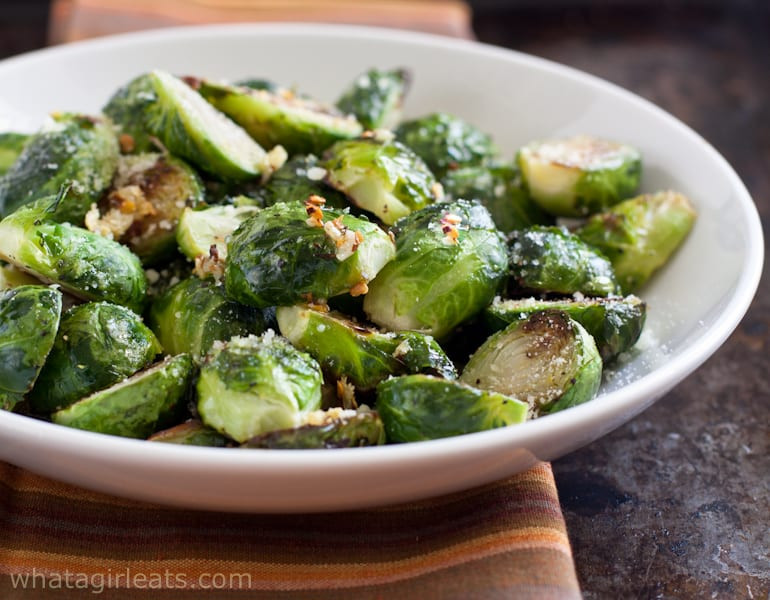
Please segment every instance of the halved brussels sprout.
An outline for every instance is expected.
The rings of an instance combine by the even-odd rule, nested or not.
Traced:
[[[228,299],[222,286],[193,277],[185,280],[173,286],[155,300],[149,310],[148,323],[166,352],[170,354],[188,353],[197,361],[208,352],[216,341],[225,341],[234,336],[243,336],[262,333],[266,329],[265,318],[260,310],[244,306]]]
[[[14,394],[23,395],[31,390],[53,346],[59,326],[62,304],[62,296],[58,290],[38,285],[24,285],[0,293],[0,394]]]
[[[139,316],[124,307],[104,302],[77,305],[63,314],[53,347],[29,397],[33,409],[39,413],[51,412],[65,407],[93,392],[118,382],[150,364],[162,348],[152,331],[143,324]]]
[[[622,298],[592,298],[553,300],[539,300],[532,298],[502,301],[498,297],[485,311],[484,316],[486,324],[494,331],[502,330],[511,323],[529,318],[533,313],[545,310],[560,310],[582,325],[594,339],[604,362],[610,361],[633,346],[639,338],[646,319],[646,304],[634,295]]]
[[[139,259],[125,246],[82,228],[66,223],[58,223],[48,218],[50,211],[55,212],[56,202],[52,199],[41,199],[16,211],[0,222],[0,257],[44,281],[59,284],[67,291],[80,298],[91,300],[104,300],[124,305],[139,312],[144,304],[147,282]]]
[[[652,194],[646,194],[621,202],[608,211],[594,216],[584,226],[575,232],[582,240],[602,251],[610,260],[623,293],[630,293],[640,288],[658,268],[664,265],[688,234],[696,220],[696,212],[688,198],[671,190]]]
[[[366,130],[383,129],[389,129],[396,125],[400,119],[403,100],[410,82],[410,73],[405,69],[397,69],[386,71],[371,69],[356,78],[348,89],[336,103],[337,108],[345,114],[353,114]]]
[[[594,340],[581,325],[560,311],[548,310],[535,313],[524,320],[515,322],[491,337],[472,355],[459,379],[465,383],[511,396],[527,402],[532,416],[555,412],[591,400],[596,394],[601,383],[602,361]]]
[[[186,208],[181,215],[176,232],[176,237],[179,248],[184,255],[193,260],[200,256],[210,256],[212,252],[212,247],[216,247],[216,255],[223,264],[227,256],[227,238],[239,227],[242,222],[259,211],[259,207],[248,205],[236,206],[232,204],[207,207],[197,210]]]
[[[157,138],[169,152],[175,155],[188,160],[197,167],[213,175],[226,180],[242,180],[254,178],[263,171],[267,155],[265,151],[242,129],[209,104],[193,89],[182,80],[164,71],[154,70],[135,79],[115,94],[104,108],[104,113],[109,116],[121,127],[124,135],[131,136],[134,151],[145,152],[152,148],[151,137]]]
[[[342,114],[330,107],[309,98],[298,96],[291,90],[281,89],[273,91],[220,84],[209,81],[196,81],[197,89],[205,99],[240,125],[260,144],[269,147],[279,144],[290,154],[303,153],[320,153],[336,141],[357,137],[363,129],[356,119]]]
[[[298,203],[279,203],[264,209],[246,221],[232,235],[228,244],[228,257],[225,273],[225,282],[228,295],[241,303],[258,307],[283,306],[329,298],[349,291],[354,294],[366,294],[368,283],[395,254],[395,246],[390,237],[375,224],[334,209],[322,210],[323,199],[313,195],[304,206]]]
[[[158,428],[168,423],[174,416],[182,402],[193,374],[193,365],[190,355],[169,356],[162,362],[132,376],[108,388],[90,395],[51,415],[52,421],[57,424],[79,429],[131,438],[145,438]]]
[[[296,349],[287,341],[270,330],[261,336],[236,337],[227,342],[216,344],[204,360],[197,385],[198,397],[198,411],[204,424],[241,443],[265,432],[295,427],[302,412],[320,409],[322,375],[317,362],[307,354]]]
[[[69,193],[60,201],[52,218],[58,221],[81,225],[92,203],[97,202],[104,190],[108,188],[117,165],[119,151],[117,139],[111,122],[104,119],[72,114],[54,115],[50,123],[28,141],[20,155],[0,181],[0,213],[7,215],[21,207],[43,197],[57,194],[64,184],[69,186]]]
[[[0,176],[5,174],[16,161],[30,137],[30,135],[26,134],[10,132],[0,133]]]
[[[303,416],[303,424],[293,428],[267,432],[248,440],[243,446],[249,448],[287,449],[323,449],[357,447],[380,445],[385,444],[385,432],[383,424],[377,413],[370,410],[346,410],[334,408],[326,411],[313,411]]]
[[[487,210],[477,202],[458,200],[448,203],[439,203],[420,210],[399,221],[392,230],[396,238],[397,251],[395,260],[386,265],[371,284],[364,301],[364,310],[372,321],[392,331],[419,330],[440,339],[452,331],[458,324],[472,317],[492,301],[508,269],[507,251],[502,234],[496,229]]]
[[[390,378],[377,386],[377,410],[384,424],[388,440],[392,442],[410,442],[448,437],[497,428],[525,422],[527,414],[527,405],[523,402],[496,392],[484,391],[461,383],[421,374]]]
[[[273,173],[269,180],[259,191],[259,196],[265,206],[270,206],[279,202],[304,202],[312,195],[319,195],[326,200],[325,206],[342,209],[349,206],[346,196],[324,183],[327,172],[319,163],[318,157],[311,155],[296,155]]]
[[[488,209],[497,227],[504,233],[537,225],[548,225],[553,223],[553,218],[542,210],[531,198],[523,186],[520,174],[517,169],[509,165],[500,165],[496,166],[470,166],[448,171],[441,181],[447,198],[473,200],[478,200]]]
[[[148,438],[148,441],[186,445],[213,447],[225,447],[233,444],[228,438],[213,430],[205,426],[198,419],[189,419],[181,424],[155,433]]]
[[[586,295],[603,297],[616,294],[619,290],[611,263],[602,253],[589,246],[579,238],[562,228],[536,226],[525,230],[513,232],[510,240],[511,254],[511,276],[521,290],[572,294],[578,292]]]
[[[634,194],[639,184],[641,176],[641,156],[637,150],[629,146],[589,136],[582,135],[570,138],[531,143],[518,151],[516,159],[530,193],[534,199],[544,209],[555,216],[574,217],[586,216],[605,209]]]
[[[478,165],[494,157],[497,151],[490,137],[462,119],[445,113],[435,113],[400,124],[396,131],[397,138],[421,157],[436,176],[441,178],[450,170],[465,166]]]
[[[328,150],[322,165],[327,171],[327,183],[347,195],[356,206],[372,213],[389,226],[398,219],[443,198],[443,191],[423,161],[407,147],[391,138],[389,132],[378,132],[369,137],[337,143]]]
[[[12,264],[3,264],[0,267],[0,290],[7,290],[24,285],[40,285],[41,281]]]
[[[429,370],[433,373],[452,374],[454,367],[433,338],[415,332],[407,334],[385,333],[363,326],[338,313],[326,312],[304,306],[278,307],[276,314],[280,331],[296,347],[307,352],[319,362],[324,370],[335,378],[345,377],[359,390],[364,391],[372,389],[381,381],[391,375]]]

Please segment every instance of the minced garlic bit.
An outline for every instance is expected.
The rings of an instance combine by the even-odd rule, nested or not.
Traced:
[[[224,277],[225,264],[220,258],[218,248],[216,244],[211,244],[208,255],[201,254],[195,258],[195,266],[192,272],[201,279],[205,279],[211,277],[218,282]]]
[[[347,377],[343,375],[337,382],[336,386],[337,396],[341,403],[344,409],[354,409],[358,406],[355,397],[355,386],[347,380]]]
[[[459,234],[457,227],[462,221],[461,217],[452,213],[448,213],[443,216],[440,222],[444,236],[444,243],[449,244],[455,244],[458,242]]]
[[[325,234],[335,243],[336,249],[335,256],[338,261],[342,262],[351,256],[357,249],[360,244],[364,240],[363,236],[360,232],[352,230],[342,223],[342,216],[328,222],[323,225]]]
[[[364,295],[368,293],[369,289],[366,281],[362,280],[355,285],[349,290],[349,294],[353,297]]]
[[[264,185],[270,179],[274,172],[281,168],[285,163],[288,158],[288,154],[284,147],[280,145],[277,145],[265,155],[261,165],[262,169],[261,183]]]
[[[445,194],[443,186],[440,182],[434,182],[431,186],[431,192],[435,200],[439,201],[443,199]]]
[[[308,197],[305,203],[305,208],[309,218],[305,222],[312,227],[324,227],[322,208],[326,202],[325,198],[318,195],[313,194]]]
[[[129,134],[123,132],[118,139],[120,148],[122,153],[128,154],[134,151],[135,147],[135,141],[133,137]]]

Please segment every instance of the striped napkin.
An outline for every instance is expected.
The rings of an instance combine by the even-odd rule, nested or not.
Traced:
[[[448,496],[383,508],[339,513],[288,515],[236,514],[184,510],[111,497],[51,480],[0,462],[0,598],[67,599],[71,598],[192,599],[226,598],[373,599],[568,599],[581,598],[550,464],[543,463],[509,479]]]

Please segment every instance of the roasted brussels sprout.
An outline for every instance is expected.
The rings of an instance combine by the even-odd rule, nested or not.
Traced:
[[[117,165],[119,151],[118,144],[112,125],[108,120],[73,114],[54,115],[49,125],[29,140],[20,155],[0,181],[0,214],[6,215],[40,198],[57,194],[64,184],[69,185],[69,193],[57,204],[54,217],[57,221],[81,225],[92,203],[97,202],[104,190],[108,188]]]
[[[575,233],[584,241],[602,251],[610,260],[623,293],[630,293],[637,290],[646,283],[652,273],[663,265],[685,238],[694,224],[696,213],[690,201],[684,195],[671,191],[664,191],[653,194],[646,194],[621,202],[606,212],[593,217]]]
[[[234,82],[235,86],[248,88],[256,90],[265,90],[271,92],[276,92],[280,87],[273,81],[261,78],[246,78]]]
[[[461,383],[421,374],[390,378],[377,386],[377,410],[384,424],[388,440],[392,442],[408,442],[434,439],[482,431],[524,422],[527,415],[527,404],[516,399],[493,391],[484,391]]]
[[[639,184],[641,176],[641,157],[637,150],[629,146],[593,137],[583,135],[565,139],[534,142],[520,149],[516,158],[529,191],[533,198],[543,209],[556,216],[579,217],[598,212],[634,194]]]
[[[193,277],[176,284],[156,299],[150,307],[148,323],[165,351],[170,354],[189,353],[197,362],[208,352],[216,341],[225,341],[234,336],[246,336],[250,334],[260,334],[266,330],[265,318],[262,311],[233,302],[227,298],[222,286]]]
[[[392,140],[390,132],[378,132],[362,139],[339,142],[327,151],[322,165],[327,171],[326,182],[349,197],[356,206],[375,215],[386,224],[391,225],[398,219],[443,198],[443,190],[427,167],[417,155],[401,143]]]
[[[226,180],[242,180],[254,178],[264,170],[267,153],[245,131],[206,102],[199,94],[183,81],[163,71],[157,70],[140,76],[114,94],[104,109],[104,113],[112,118],[122,129],[124,136],[130,136],[135,151],[146,152],[152,148],[151,138],[156,137],[171,154],[187,160],[204,171]]]
[[[604,362],[610,361],[633,346],[638,340],[646,319],[646,304],[634,295],[628,297],[567,299],[559,300],[537,300],[533,298],[503,301],[498,298],[485,310],[484,317],[487,324],[494,332],[505,328],[511,323],[529,318],[533,313],[545,310],[557,310],[565,312],[569,317],[580,323],[594,339]]]
[[[198,419],[189,419],[181,424],[158,432],[149,437],[148,441],[198,446],[215,447],[225,447],[233,444],[228,438],[213,430],[205,426]]]
[[[369,410],[345,410],[336,408],[325,411],[313,411],[303,416],[303,424],[293,428],[267,432],[248,440],[242,447],[255,448],[284,449],[318,449],[341,448],[381,445],[385,443],[385,433],[383,423],[376,412]]]
[[[258,307],[285,306],[304,301],[324,299],[350,291],[353,295],[366,293],[368,283],[395,254],[395,247],[389,236],[375,224],[334,209],[322,210],[323,199],[314,195],[303,205],[296,203],[279,203],[264,209],[243,223],[230,239],[225,274],[225,282],[228,295],[241,303]]]
[[[525,230],[513,232],[510,240],[511,254],[511,273],[515,282],[520,290],[528,292],[535,291],[565,294],[581,293],[586,295],[603,297],[616,294],[619,290],[611,264],[603,254],[584,243],[581,239],[561,228],[536,226]]]
[[[270,330],[261,336],[237,337],[214,346],[203,362],[197,386],[198,398],[198,411],[204,424],[241,443],[265,432],[295,427],[301,413],[319,409],[321,401],[321,372],[317,362],[308,355],[296,349],[287,341]]]
[[[523,186],[519,172],[511,165],[500,165],[496,166],[470,166],[448,171],[441,181],[447,198],[457,199],[478,200],[488,209],[498,229],[505,233],[535,225],[552,225],[553,218],[542,210],[531,198]]]
[[[491,337],[472,355],[459,379],[465,383],[511,396],[526,402],[532,415],[555,412],[590,400],[595,396],[601,383],[602,361],[594,340],[581,325],[560,311],[549,310],[534,313],[525,320],[515,322]]]
[[[273,91],[220,84],[209,81],[196,81],[197,89],[205,99],[240,125],[258,142],[268,148],[280,143],[289,154],[306,153],[320,153],[337,140],[357,137],[363,130],[358,121],[314,100],[296,95],[289,89],[280,89]]]
[[[184,255],[193,260],[201,256],[210,256],[212,252],[212,247],[216,247],[215,254],[223,265],[227,255],[227,239],[238,227],[245,220],[258,212],[259,208],[250,205],[236,206],[232,204],[213,206],[197,210],[186,208],[182,214],[176,232],[176,237],[179,248]]]
[[[82,228],[66,223],[57,223],[46,217],[55,211],[56,202],[51,199],[41,199],[16,211],[0,222],[0,258],[12,263],[42,280],[59,284],[67,291],[78,297],[90,300],[104,300],[124,305],[139,312],[144,304],[147,285],[145,275],[138,258],[125,246]]]
[[[53,347],[29,397],[33,409],[40,414],[63,408],[93,392],[116,383],[150,364],[162,349],[153,332],[145,326],[136,314],[124,307],[104,302],[77,305],[63,314]]]
[[[364,301],[364,310],[372,321],[392,331],[418,330],[440,339],[450,333],[454,327],[475,315],[491,302],[508,269],[507,251],[502,235],[495,227],[487,210],[479,202],[458,201],[435,204],[401,219],[392,230],[396,238],[397,249],[396,258],[385,266],[372,283]]]
[[[400,119],[403,100],[410,82],[410,73],[404,69],[397,69],[386,71],[371,69],[356,78],[350,87],[336,103],[337,108],[344,114],[353,114],[366,130],[389,129],[396,125]]]
[[[78,401],[63,409],[53,413],[51,417],[54,423],[80,429],[125,437],[144,439],[159,427],[166,425],[174,416],[183,400],[193,373],[193,364],[189,355],[169,356],[162,362],[106,389],[97,392]]]
[[[424,160],[436,177],[441,178],[450,170],[466,166],[478,165],[494,157],[497,151],[490,137],[460,118],[444,113],[434,113],[417,119],[402,123],[396,130],[397,139],[410,148]]]
[[[22,395],[31,390],[54,343],[58,329],[61,314],[62,300],[61,294],[58,290],[38,285],[24,285],[0,293],[0,396],[5,397],[4,408],[11,409],[15,403],[10,400],[15,394],[20,401]]]
[[[17,133],[13,132],[7,132],[5,133],[0,133],[0,176],[4,175],[16,161],[30,137],[28,134]]]
[[[350,205],[345,195],[324,183],[327,171],[319,165],[318,157],[312,155],[295,155],[280,168],[272,174],[269,180],[259,191],[259,196],[265,206],[270,206],[279,202],[304,202],[312,195],[319,195],[326,200],[325,206],[342,209]]]
[[[0,263],[3,266],[0,266],[0,291],[15,288],[24,285],[39,285],[42,283],[38,279],[28,274],[14,265],[12,264],[4,264]]]
[[[412,374],[421,373],[428,374],[448,379],[457,379],[457,372],[451,360],[432,336],[417,331],[402,331],[394,335],[399,342],[392,354],[406,366],[405,371]]]

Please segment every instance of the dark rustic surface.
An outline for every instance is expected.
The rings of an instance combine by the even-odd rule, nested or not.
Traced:
[[[692,376],[648,411],[607,437],[553,464],[585,598],[731,598],[766,599],[770,596],[770,363],[770,281],[766,267],[760,290],[746,318],[723,348]],[[749,187],[765,223],[770,215],[770,4],[766,0],[733,2],[641,1],[548,3],[550,10],[537,10],[537,3],[523,2],[524,8],[500,10],[497,2],[480,2],[474,25],[480,40],[521,50],[574,66],[613,81],[659,104],[701,133],[729,160]],[[45,2],[41,0],[5,0],[0,18],[0,57],[39,47],[45,38]],[[611,8],[580,8],[586,4]]]

